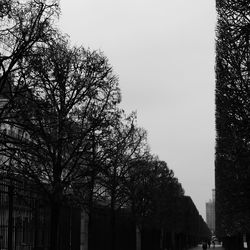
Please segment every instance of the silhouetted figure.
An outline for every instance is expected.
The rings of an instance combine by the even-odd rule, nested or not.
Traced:
[[[215,240],[212,240],[212,243],[214,249],[215,247]]]
[[[207,243],[204,241],[202,244],[202,249],[205,250],[207,249]]]
[[[211,241],[209,239],[207,242],[208,247],[209,249],[211,245]]]

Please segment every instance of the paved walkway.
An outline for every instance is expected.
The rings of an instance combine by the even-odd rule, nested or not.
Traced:
[[[206,249],[209,250],[223,250],[225,249],[220,246],[222,245],[216,245],[215,248],[211,247]],[[200,245],[197,246],[197,247],[189,249],[190,250],[202,250],[202,246]]]

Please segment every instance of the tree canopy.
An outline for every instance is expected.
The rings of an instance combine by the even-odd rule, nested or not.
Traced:
[[[245,1],[223,0],[216,3],[218,15],[216,50],[216,132],[217,130],[216,142],[216,223],[217,233],[223,235],[234,235],[240,232],[243,233],[249,232],[250,226],[249,201],[249,172],[250,139],[249,135],[250,93],[249,88],[250,66],[249,61],[250,5],[249,1]]]

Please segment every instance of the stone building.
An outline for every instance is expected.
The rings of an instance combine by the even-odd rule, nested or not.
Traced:
[[[212,199],[208,200],[210,201],[206,203],[206,222],[209,228],[212,232],[215,232],[215,191],[213,188],[212,193]]]

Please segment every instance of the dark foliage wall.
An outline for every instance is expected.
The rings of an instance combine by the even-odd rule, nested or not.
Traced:
[[[216,5],[218,17],[217,26],[216,53],[216,153],[215,167],[216,201],[216,230],[218,235],[223,236],[230,236],[248,232],[250,228],[250,126],[250,49],[249,45],[250,25],[250,1],[244,0],[217,0]]]
[[[157,250],[164,249],[168,249],[179,250],[192,247],[196,245],[203,240],[210,239],[211,234],[206,224],[200,215],[191,198],[187,196],[180,197],[174,203],[175,210],[171,210],[171,214],[168,215],[169,221],[169,226],[166,220],[165,223],[160,223],[156,220],[154,218],[148,219],[140,225],[141,239],[141,250],[149,250],[153,249]],[[89,232],[89,250],[107,250],[111,249],[112,241],[112,230],[110,220],[110,209],[105,207],[97,207],[93,210],[91,232]],[[127,249],[136,250],[136,224],[134,218],[128,209],[122,209],[116,212],[116,220],[115,229],[116,233],[115,248],[117,250],[125,250]],[[172,222],[170,219],[172,216]]]
[[[110,214],[110,209],[104,208],[95,208],[94,212],[93,212],[91,232],[89,232],[89,250],[96,250],[101,249],[105,250],[111,249],[112,239],[111,241],[112,231],[110,220],[111,219]],[[115,226],[116,236],[115,245],[115,249],[124,250],[128,249],[135,250],[136,244],[135,245],[136,240],[136,236],[135,225],[130,216],[126,213],[120,212],[116,212],[116,222]]]

